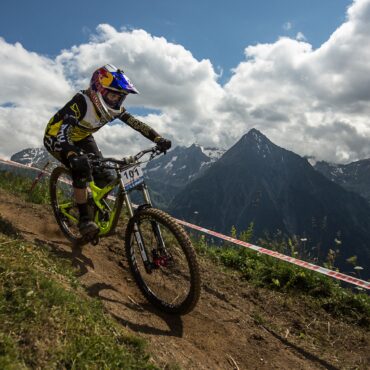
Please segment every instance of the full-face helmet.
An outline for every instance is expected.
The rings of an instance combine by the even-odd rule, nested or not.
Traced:
[[[123,110],[123,103],[127,95],[131,93],[135,94],[139,93],[122,70],[118,69],[113,65],[108,64],[98,69],[93,73],[90,83],[90,87],[88,91],[89,96],[96,108],[99,112],[102,120],[110,121],[119,116]]]

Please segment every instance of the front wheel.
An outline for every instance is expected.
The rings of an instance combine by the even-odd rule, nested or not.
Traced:
[[[200,275],[195,253],[190,240],[185,231],[171,216],[160,210],[152,208],[147,208],[139,211],[130,219],[126,229],[125,246],[130,268],[135,280],[141,291],[148,301],[163,311],[174,314],[185,314],[190,312],[197,304],[200,294]],[[144,263],[139,247],[140,240],[149,260]]]

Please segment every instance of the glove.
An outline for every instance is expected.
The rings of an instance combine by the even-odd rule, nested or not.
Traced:
[[[156,139],[155,142],[156,143],[159,150],[163,152],[165,152],[169,149],[170,149],[172,144],[171,141],[162,137],[160,137]]]
[[[135,156],[128,156],[124,158],[124,160],[127,165],[132,164],[134,164],[136,161],[134,157]]]

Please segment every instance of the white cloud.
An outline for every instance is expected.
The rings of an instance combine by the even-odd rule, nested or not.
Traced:
[[[98,26],[98,32],[89,44],[74,47],[70,50],[65,51],[57,58],[57,62],[65,66],[68,76],[79,76],[75,86],[81,87],[86,86],[93,70],[108,61],[122,67],[141,92],[139,96],[132,96],[126,101],[133,106],[142,106],[161,111],[159,115],[150,115],[144,119],[158,131],[172,138],[179,144],[188,144],[201,137],[210,142],[219,142],[217,127],[218,122],[212,122],[216,104],[221,100],[224,94],[222,87],[217,82],[218,76],[209,60],[196,60],[189,51],[180,45],[169,43],[164,37],[154,37],[143,30],[123,31],[119,32],[107,24]],[[116,154],[116,149],[109,145],[107,133],[112,131],[117,138],[121,138],[127,144],[137,136],[137,132],[114,126],[114,128],[105,128],[101,134],[103,150]]]
[[[7,43],[4,39],[0,38],[0,63],[2,74],[2,85],[0,91],[0,135],[1,139],[0,156],[7,156],[28,146],[40,146],[45,126],[50,117],[51,112],[63,104],[67,97],[72,95],[73,91],[69,83],[64,77],[62,66],[50,59],[24,49],[21,44],[17,43],[13,45]]]
[[[21,44],[17,43],[13,45],[7,43],[0,37],[0,63],[3,77],[2,82],[2,87],[0,91],[0,102],[10,102],[18,106],[25,106],[36,105],[49,106],[60,103],[66,93],[72,93],[72,89],[63,76],[63,70],[60,65],[49,59],[32,52],[25,50]]]
[[[349,9],[347,19],[319,49],[313,50],[310,44],[297,40],[282,38],[272,44],[261,44],[245,48],[246,60],[237,67],[233,76],[225,88],[230,97],[230,107],[236,100],[249,127],[257,127],[278,144],[302,154],[307,154],[334,161],[347,161],[370,156],[370,128],[368,124],[370,109],[370,66],[368,62],[370,55],[370,50],[364,46],[370,42],[370,0],[356,0]],[[240,121],[240,111],[230,109],[230,116]],[[279,114],[286,117],[281,120],[275,120]],[[270,116],[272,111],[276,116]]]
[[[296,36],[296,40],[301,41],[307,41],[306,37],[305,36],[302,32],[298,32]]]
[[[291,22],[287,22],[283,24],[283,28],[286,32],[287,31],[292,29],[292,24]]]
[[[370,41],[370,0],[356,0],[349,9],[347,19],[322,46],[314,50],[302,33],[298,32],[295,39],[283,37],[273,43],[252,45],[245,48],[245,58],[233,71],[233,75],[225,86],[219,85],[217,70],[209,60],[198,60],[182,46],[151,35],[143,30],[118,30],[106,24],[100,25],[89,43],[63,50],[57,58],[52,59],[27,51],[19,44],[11,45],[0,39],[0,65],[7,78],[0,92],[0,133],[1,137],[0,156],[7,156],[28,146],[40,146],[45,124],[57,107],[63,105],[75,90],[87,86],[93,69],[108,62],[121,66],[139,89],[142,95],[127,98],[129,106],[145,107],[160,112],[142,118],[160,132],[174,140],[175,144],[189,145],[195,141],[204,145],[230,146],[252,127],[258,128],[277,144],[302,154],[334,161],[347,161],[370,156],[370,131],[368,121],[370,114],[370,51],[366,46]],[[109,155],[118,155],[134,151],[150,143],[128,127],[113,125],[102,129],[96,136],[103,152]]]

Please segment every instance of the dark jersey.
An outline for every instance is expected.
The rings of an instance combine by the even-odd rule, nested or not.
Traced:
[[[45,130],[44,143],[47,149],[51,152],[77,152],[79,151],[75,143],[87,137],[97,131],[107,123],[102,121],[92,102],[85,92],[81,91],[75,95],[72,99],[51,118]],[[153,141],[160,136],[157,132],[145,123],[137,119],[125,110],[118,118],[150,140]]]

